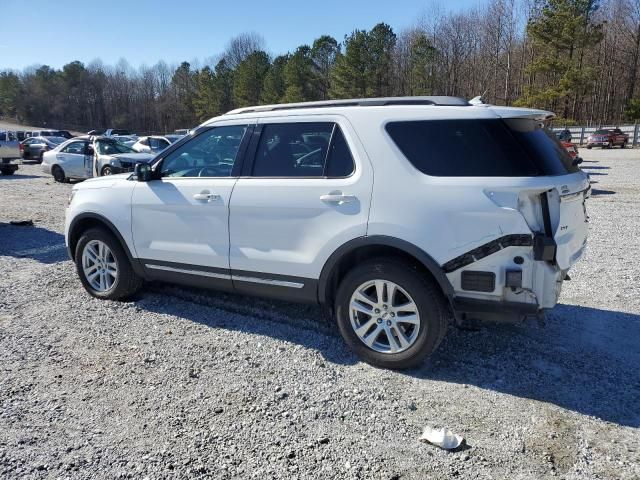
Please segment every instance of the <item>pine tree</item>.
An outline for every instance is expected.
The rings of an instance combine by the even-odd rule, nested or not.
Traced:
[[[367,97],[369,90],[368,73],[370,62],[370,56],[368,50],[368,35],[366,31],[356,30],[344,38],[345,52],[337,56],[331,79],[332,80],[330,94],[331,98],[342,98]]]
[[[233,90],[235,102],[238,107],[241,107],[259,104],[264,83],[265,78],[268,72],[270,65],[269,58],[266,52],[262,51],[255,51],[240,62],[235,72],[235,78]]]
[[[397,38],[391,27],[384,23],[379,23],[367,34],[367,43],[369,55],[368,76],[369,85],[368,94],[376,97],[393,96],[393,61],[392,56],[395,46]]]
[[[576,99],[581,93],[586,91],[595,79],[595,71],[584,63],[585,50],[598,44],[602,39],[602,24],[595,22],[593,17],[599,6],[596,0],[545,0],[540,13],[528,22],[527,31],[532,40],[535,59],[526,69],[534,81],[524,88],[524,95],[515,103],[519,105],[548,108],[561,111],[565,119],[569,118],[571,98]]]
[[[424,33],[420,33],[412,41],[410,48],[409,66],[410,68],[410,78],[409,87],[411,95],[432,95],[434,90],[435,64],[437,57],[437,51],[428,38]]]
[[[323,100],[329,98],[329,93],[331,86],[331,71],[335,64],[337,57],[340,52],[340,46],[336,39],[327,35],[323,35],[314,41],[311,50],[311,57],[313,61],[318,79],[317,86],[319,90],[318,97]]]
[[[293,55],[289,59],[284,69],[285,91],[284,98],[284,102],[299,102],[316,100],[320,98],[317,86],[317,78],[314,71],[314,65],[311,56],[311,50],[309,46],[304,45],[297,48]]]
[[[263,91],[262,92],[262,102],[266,104],[273,104],[282,102],[285,92],[285,80],[284,73],[285,67],[289,59],[289,55],[287,54],[275,58],[265,78]]]

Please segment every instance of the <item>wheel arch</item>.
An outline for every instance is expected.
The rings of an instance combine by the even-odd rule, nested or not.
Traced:
[[[320,276],[318,288],[318,301],[322,304],[331,307],[334,293],[341,279],[351,266],[360,261],[381,256],[388,256],[401,257],[409,260],[431,276],[449,301],[453,296],[453,288],[444,271],[440,266],[430,255],[420,248],[409,242],[392,237],[380,235],[361,237],[352,240],[343,245],[334,252],[325,263]]]
[[[71,259],[75,261],[75,252],[77,244],[83,232],[91,228],[101,227],[113,234],[120,243],[126,254],[133,269],[139,276],[144,277],[144,270],[138,260],[132,254],[124,238],[115,225],[110,221],[101,215],[93,212],[87,212],[78,215],[72,221],[68,230],[68,252]]]

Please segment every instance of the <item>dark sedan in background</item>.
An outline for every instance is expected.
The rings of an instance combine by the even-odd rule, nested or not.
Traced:
[[[67,140],[66,138],[59,136],[38,136],[36,137],[30,137],[20,143],[20,154],[23,159],[35,159],[42,163],[43,153],[53,149]]]

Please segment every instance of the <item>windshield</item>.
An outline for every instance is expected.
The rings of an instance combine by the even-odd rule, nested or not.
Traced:
[[[607,135],[611,133],[613,131],[609,130],[601,129],[600,130],[596,130],[594,133],[594,135]]]
[[[56,144],[60,144],[66,141],[67,139],[63,137],[59,137],[56,136],[52,137],[47,137],[47,139],[48,141]]]
[[[125,153],[136,153],[136,151],[129,147],[119,142],[111,141],[100,140],[96,142],[97,150],[100,155],[109,155]]]

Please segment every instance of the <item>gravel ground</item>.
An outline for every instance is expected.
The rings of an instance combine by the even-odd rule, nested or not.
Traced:
[[[640,361],[640,172],[640,152],[632,150],[584,151],[584,168],[592,174],[594,193],[588,203],[591,231],[589,250],[565,284],[560,305],[549,314],[545,327],[533,321],[512,325],[484,325],[474,330],[452,329],[437,353],[419,369],[402,372],[379,370],[357,361],[334,331],[322,320],[316,308],[156,284],[148,286],[134,302],[122,303],[95,300],[84,292],[63,247],[63,214],[71,185],[56,184],[35,165],[23,165],[14,177],[0,177],[0,478],[321,478],[444,479],[640,478],[640,381],[637,366]],[[417,441],[425,425],[448,427],[466,438],[467,446],[449,453]],[[11,226],[9,220],[34,219],[34,226]]]

